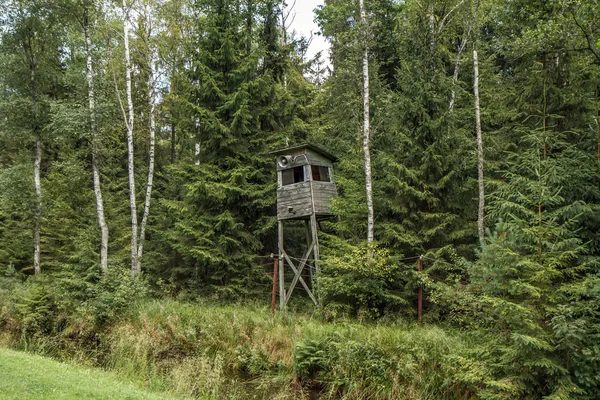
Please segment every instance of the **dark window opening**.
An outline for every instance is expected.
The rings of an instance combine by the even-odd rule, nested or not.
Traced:
[[[304,171],[304,166],[300,166],[292,168],[281,171],[282,177],[282,184],[283,186],[292,184],[296,183],[305,182]]]
[[[311,165],[312,178],[314,182],[315,181],[329,182],[331,181],[329,173],[329,168],[327,167]]]

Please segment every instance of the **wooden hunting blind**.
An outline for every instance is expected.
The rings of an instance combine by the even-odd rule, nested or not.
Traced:
[[[319,273],[318,220],[333,217],[330,208],[330,202],[337,194],[333,171],[333,163],[338,159],[324,150],[312,144],[303,144],[273,151],[269,154],[277,156],[277,212],[279,241],[279,288],[280,308],[284,308],[287,304],[297,283],[300,282],[315,304],[319,303],[313,292],[314,287],[312,278]],[[307,247],[301,259],[294,260],[287,254],[284,244],[284,221],[305,220],[307,232]],[[295,275],[286,291],[285,285],[285,267],[286,263]],[[310,287],[302,276],[302,272],[308,264],[311,280]]]

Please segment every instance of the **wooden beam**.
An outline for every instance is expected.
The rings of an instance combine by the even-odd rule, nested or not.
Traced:
[[[318,286],[318,280],[320,276],[320,268],[319,261],[320,255],[318,237],[318,228],[316,216],[313,212],[310,221],[311,227],[312,239],[314,246],[314,253],[315,281],[313,281],[313,288],[316,287],[315,283],[316,281]],[[314,303],[320,306],[320,301]],[[319,296],[319,292],[320,291],[316,290],[317,295]]]
[[[298,279],[305,289],[310,297],[317,306],[319,304],[318,303],[312,292],[302,277],[299,277]],[[290,266],[296,275],[298,273],[296,268],[293,262],[289,259],[288,255],[284,252],[284,257],[290,265]]]
[[[304,256],[302,258],[300,263],[295,272],[295,275],[289,287],[285,303],[287,304],[297,283],[300,278],[301,280],[301,274],[309,256],[314,248],[314,244],[312,242],[306,251]]]
[[[284,310],[285,304],[285,296],[286,298],[285,287],[284,264],[284,259],[283,255],[285,254],[284,246],[283,225],[283,221],[278,221],[278,236],[279,258],[279,297],[280,309]]]

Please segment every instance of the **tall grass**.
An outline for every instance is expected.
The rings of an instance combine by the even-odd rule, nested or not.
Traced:
[[[262,398],[267,399],[319,398],[328,399],[468,399],[475,397],[485,377],[475,358],[467,356],[476,352],[478,343],[465,333],[428,326],[421,327],[411,324],[361,324],[351,321],[325,322],[311,314],[278,313],[273,317],[266,307],[183,303],[170,300],[149,300],[132,305],[120,317],[93,334],[84,328],[86,318],[73,319],[52,337],[45,337],[44,351],[64,358],[69,354],[79,362],[94,363],[156,390],[168,391],[185,398],[220,399]],[[30,349],[40,344],[39,339],[26,341]],[[57,343],[52,351],[47,342]]]
[[[469,398],[473,390],[455,378],[457,356],[466,354],[473,345],[465,335],[446,331],[436,327],[420,327],[413,325],[381,325],[346,322],[325,322],[307,315],[283,313],[271,318],[266,308],[196,305],[167,301],[151,301],[138,304],[107,335],[107,365],[126,374],[129,378],[151,382],[160,381],[178,392],[192,397],[213,398],[244,398],[251,393],[267,398],[275,396],[292,398],[319,391],[323,398],[367,398],[378,399],[401,398],[412,399]]]

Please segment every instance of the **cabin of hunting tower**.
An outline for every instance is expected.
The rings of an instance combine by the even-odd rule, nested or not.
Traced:
[[[273,151],[270,153],[277,156],[277,177],[278,181],[277,196],[277,220],[296,219],[306,219],[313,215],[318,218],[331,217],[330,202],[337,194],[336,186],[333,179],[333,162],[337,161],[337,158],[324,150],[312,144],[303,144]]]

